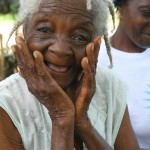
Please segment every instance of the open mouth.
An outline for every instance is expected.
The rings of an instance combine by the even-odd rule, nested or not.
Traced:
[[[60,66],[56,65],[46,62],[47,67],[51,70],[58,73],[67,73],[70,69],[72,67],[66,66]]]

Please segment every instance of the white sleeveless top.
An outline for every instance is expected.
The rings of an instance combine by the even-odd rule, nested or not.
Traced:
[[[40,103],[36,98],[36,97],[29,92],[25,80],[17,73],[4,80],[0,84],[0,105],[8,114],[17,128],[22,138],[22,140],[25,150],[50,150],[52,127],[51,120],[49,116],[48,111],[45,106]],[[88,113],[90,118],[93,125],[96,129],[111,146],[113,147],[120,125],[122,120],[126,105],[126,88],[120,80],[107,70],[102,69],[97,69],[97,77],[96,75],[97,85],[96,92],[94,96],[90,105]]]

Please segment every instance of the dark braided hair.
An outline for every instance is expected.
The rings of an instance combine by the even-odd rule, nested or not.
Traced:
[[[126,4],[128,0],[113,0],[113,2],[116,8],[117,8],[125,4],[125,2]]]

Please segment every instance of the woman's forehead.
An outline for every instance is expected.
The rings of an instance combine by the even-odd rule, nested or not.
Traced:
[[[61,9],[65,8],[63,7],[78,9],[82,10],[86,11],[84,10],[89,10],[91,7],[91,2],[93,1],[89,0],[41,0],[41,5],[39,6],[43,6],[47,5],[49,7],[56,7],[63,6],[59,8]]]
[[[72,3],[76,4],[80,4],[78,3],[83,4],[85,4],[90,1],[91,2],[93,1],[91,0],[41,0],[41,3],[45,2],[44,3],[46,2],[47,3],[51,2],[49,3],[53,2],[58,3],[67,3],[74,4]]]
[[[59,15],[57,14],[72,15],[77,16],[82,18],[83,17],[88,18],[92,20],[93,20],[94,16],[95,18],[93,11],[92,11],[88,9],[90,4],[84,3],[87,1],[85,0],[56,0],[58,1],[54,0],[42,0],[40,5],[39,7],[38,14],[42,14],[44,16],[51,14],[55,14]]]
[[[84,8],[80,5],[79,7],[78,4],[80,3],[76,3],[78,1],[82,3],[83,5],[83,1],[78,0],[74,1],[76,0],[69,1],[71,0],[57,0],[59,1],[53,0],[43,0],[41,4],[40,5],[38,12],[34,13],[31,20],[30,21],[31,24],[36,25],[40,23],[53,22],[53,23],[56,22],[60,24],[60,22],[65,22],[65,24],[73,23],[75,27],[78,23],[79,24],[82,26],[84,25],[85,27],[89,28],[93,27],[94,18],[95,18],[92,13],[88,10]],[[78,5],[71,5],[73,1],[74,3]],[[65,2],[67,3],[64,3]]]
[[[141,5],[149,5],[150,7],[150,0],[139,0],[141,1],[137,0],[129,0],[126,2],[133,3],[137,3]]]

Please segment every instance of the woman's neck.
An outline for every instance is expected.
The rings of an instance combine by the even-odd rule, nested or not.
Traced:
[[[142,48],[137,46],[137,45],[132,42],[126,34],[127,33],[124,33],[120,26],[120,24],[116,31],[110,39],[110,40],[112,47],[113,47],[121,51],[122,51],[130,53],[139,53],[144,51],[146,50]]]

